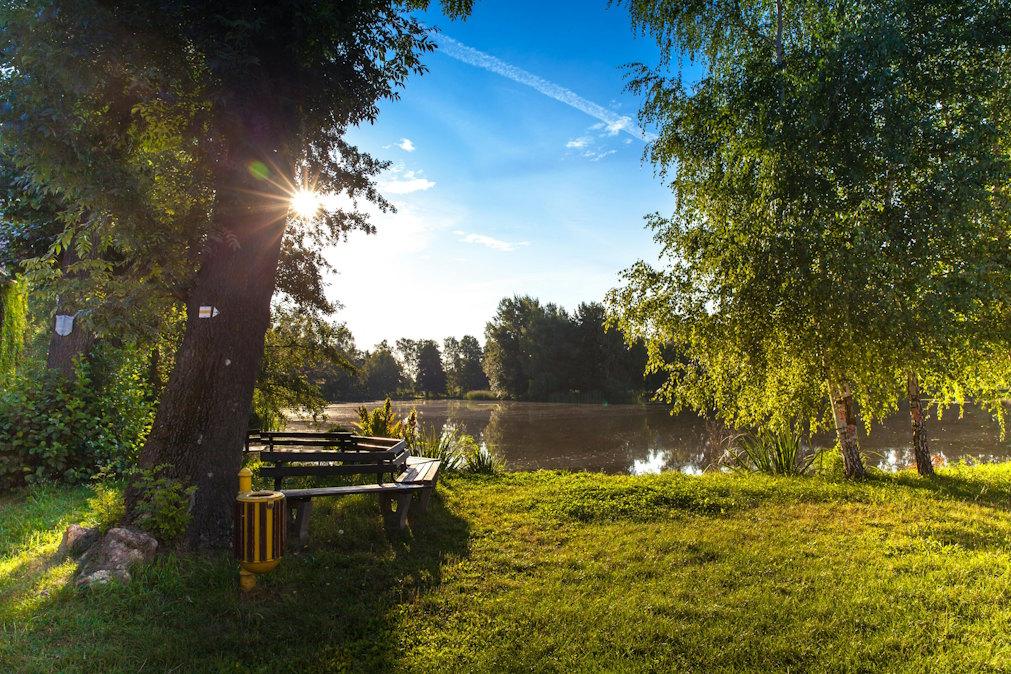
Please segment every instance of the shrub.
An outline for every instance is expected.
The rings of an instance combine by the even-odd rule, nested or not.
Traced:
[[[473,390],[467,392],[463,397],[467,400],[473,400],[477,401],[486,400],[498,400],[499,398],[492,390]]]
[[[131,486],[136,492],[134,523],[163,543],[168,543],[176,540],[184,533],[189,522],[192,498],[196,490],[196,486],[187,486],[181,481],[164,475],[165,466],[161,465],[149,470],[137,469],[132,470],[133,478]]]
[[[356,430],[361,436],[403,438],[407,440],[410,447],[414,445],[418,431],[418,420],[416,410],[412,410],[407,417],[401,419],[397,417],[393,410],[391,401],[388,397],[382,406],[370,410],[363,405],[356,410],[360,420],[354,424]]]
[[[816,451],[812,465],[813,469],[821,476],[831,479],[843,479],[845,476],[845,471],[844,460],[840,449],[837,442],[833,448],[822,448]]]
[[[814,459],[814,453],[805,450],[799,434],[791,430],[763,431],[752,434],[744,434],[737,437],[726,457],[729,464],[736,468],[773,475],[801,475],[806,473],[810,468]]]
[[[94,515],[94,523],[103,533],[122,521],[125,517],[125,505],[121,489],[100,484],[95,487],[95,496],[88,500],[89,506]]]
[[[0,392],[0,487],[8,488],[45,481],[83,482],[99,472],[120,476],[133,463],[150,429],[155,408],[145,376],[143,361],[139,354],[98,353],[93,361],[79,362],[70,380],[52,371],[26,372],[12,379]],[[95,374],[108,373],[103,377]]]

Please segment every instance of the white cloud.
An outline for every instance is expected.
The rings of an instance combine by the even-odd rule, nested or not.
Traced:
[[[422,172],[418,171],[406,170],[401,164],[391,169],[391,173],[397,176],[379,182],[380,191],[387,194],[407,194],[415,192],[428,190],[436,185],[435,181],[422,177]]]
[[[605,107],[584,98],[570,90],[501,60],[493,56],[463,44],[443,34],[436,34],[432,36],[438,43],[443,53],[459,61],[484,69],[532,88],[541,93],[562,103],[570,106],[601,121],[612,135],[622,131],[644,142],[650,142],[655,138],[654,134],[646,132],[633,123],[629,117],[618,115]]]
[[[503,252],[511,252],[520,247],[529,246],[529,241],[509,242],[486,235],[475,233],[469,233],[459,230],[454,230],[454,234],[458,236],[462,242],[470,244],[480,245],[495,250]]]
[[[583,157],[590,159],[592,161],[598,161],[616,153],[617,150],[611,149],[604,151],[588,151],[583,153]]]
[[[564,147],[574,149],[578,149],[586,147],[590,140],[590,139],[584,136],[569,140]]]
[[[626,116],[622,116],[619,118],[606,124],[606,129],[609,135],[616,135],[620,132],[627,129],[631,124],[632,121],[630,117]]]
[[[408,179],[385,181],[379,184],[380,192],[391,194],[406,194],[430,189],[435,186],[436,182],[423,178],[412,178]]]
[[[415,146],[411,139],[407,138],[402,138],[400,142],[398,143],[398,147],[402,150],[409,153],[415,151]]]

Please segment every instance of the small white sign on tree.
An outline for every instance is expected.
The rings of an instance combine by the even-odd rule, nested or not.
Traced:
[[[55,328],[56,333],[61,336],[68,336],[73,331],[74,317],[73,315],[56,315]]]

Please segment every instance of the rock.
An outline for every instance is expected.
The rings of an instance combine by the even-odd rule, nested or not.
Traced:
[[[65,531],[59,547],[55,555],[56,561],[61,561],[69,557],[76,558],[81,556],[97,542],[100,536],[99,529],[92,527],[86,527],[76,524],[72,524]]]
[[[91,547],[79,562],[77,586],[84,586],[96,583],[107,583],[113,580],[126,583],[130,580],[129,568],[136,564],[150,561],[154,556],[158,545],[156,540],[149,535],[136,529],[124,528],[112,528],[99,543]]]
[[[129,572],[125,570],[113,569],[101,569],[89,575],[78,578],[76,582],[78,587],[82,587],[94,585],[105,584],[112,582],[128,583],[131,579]]]

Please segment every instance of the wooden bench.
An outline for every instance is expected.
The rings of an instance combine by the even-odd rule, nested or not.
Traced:
[[[260,469],[260,475],[274,479],[274,489],[284,494],[294,515],[294,525],[299,542],[304,545],[307,540],[313,498],[332,497],[356,494],[377,494],[385,518],[389,523],[395,511],[398,528],[406,527],[412,500],[416,493],[419,497],[417,512],[426,513],[441,465],[440,461],[423,457],[410,457],[403,440],[349,436],[350,443],[337,450],[279,450],[261,451],[260,460],[274,464]],[[283,480],[290,477],[303,476],[323,477],[362,474],[376,474],[378,483],[298,489],[283,489]],[[386,473],[390,474],[389,482],[383,479]],[[397,508],[393,512],[394,500]]]

